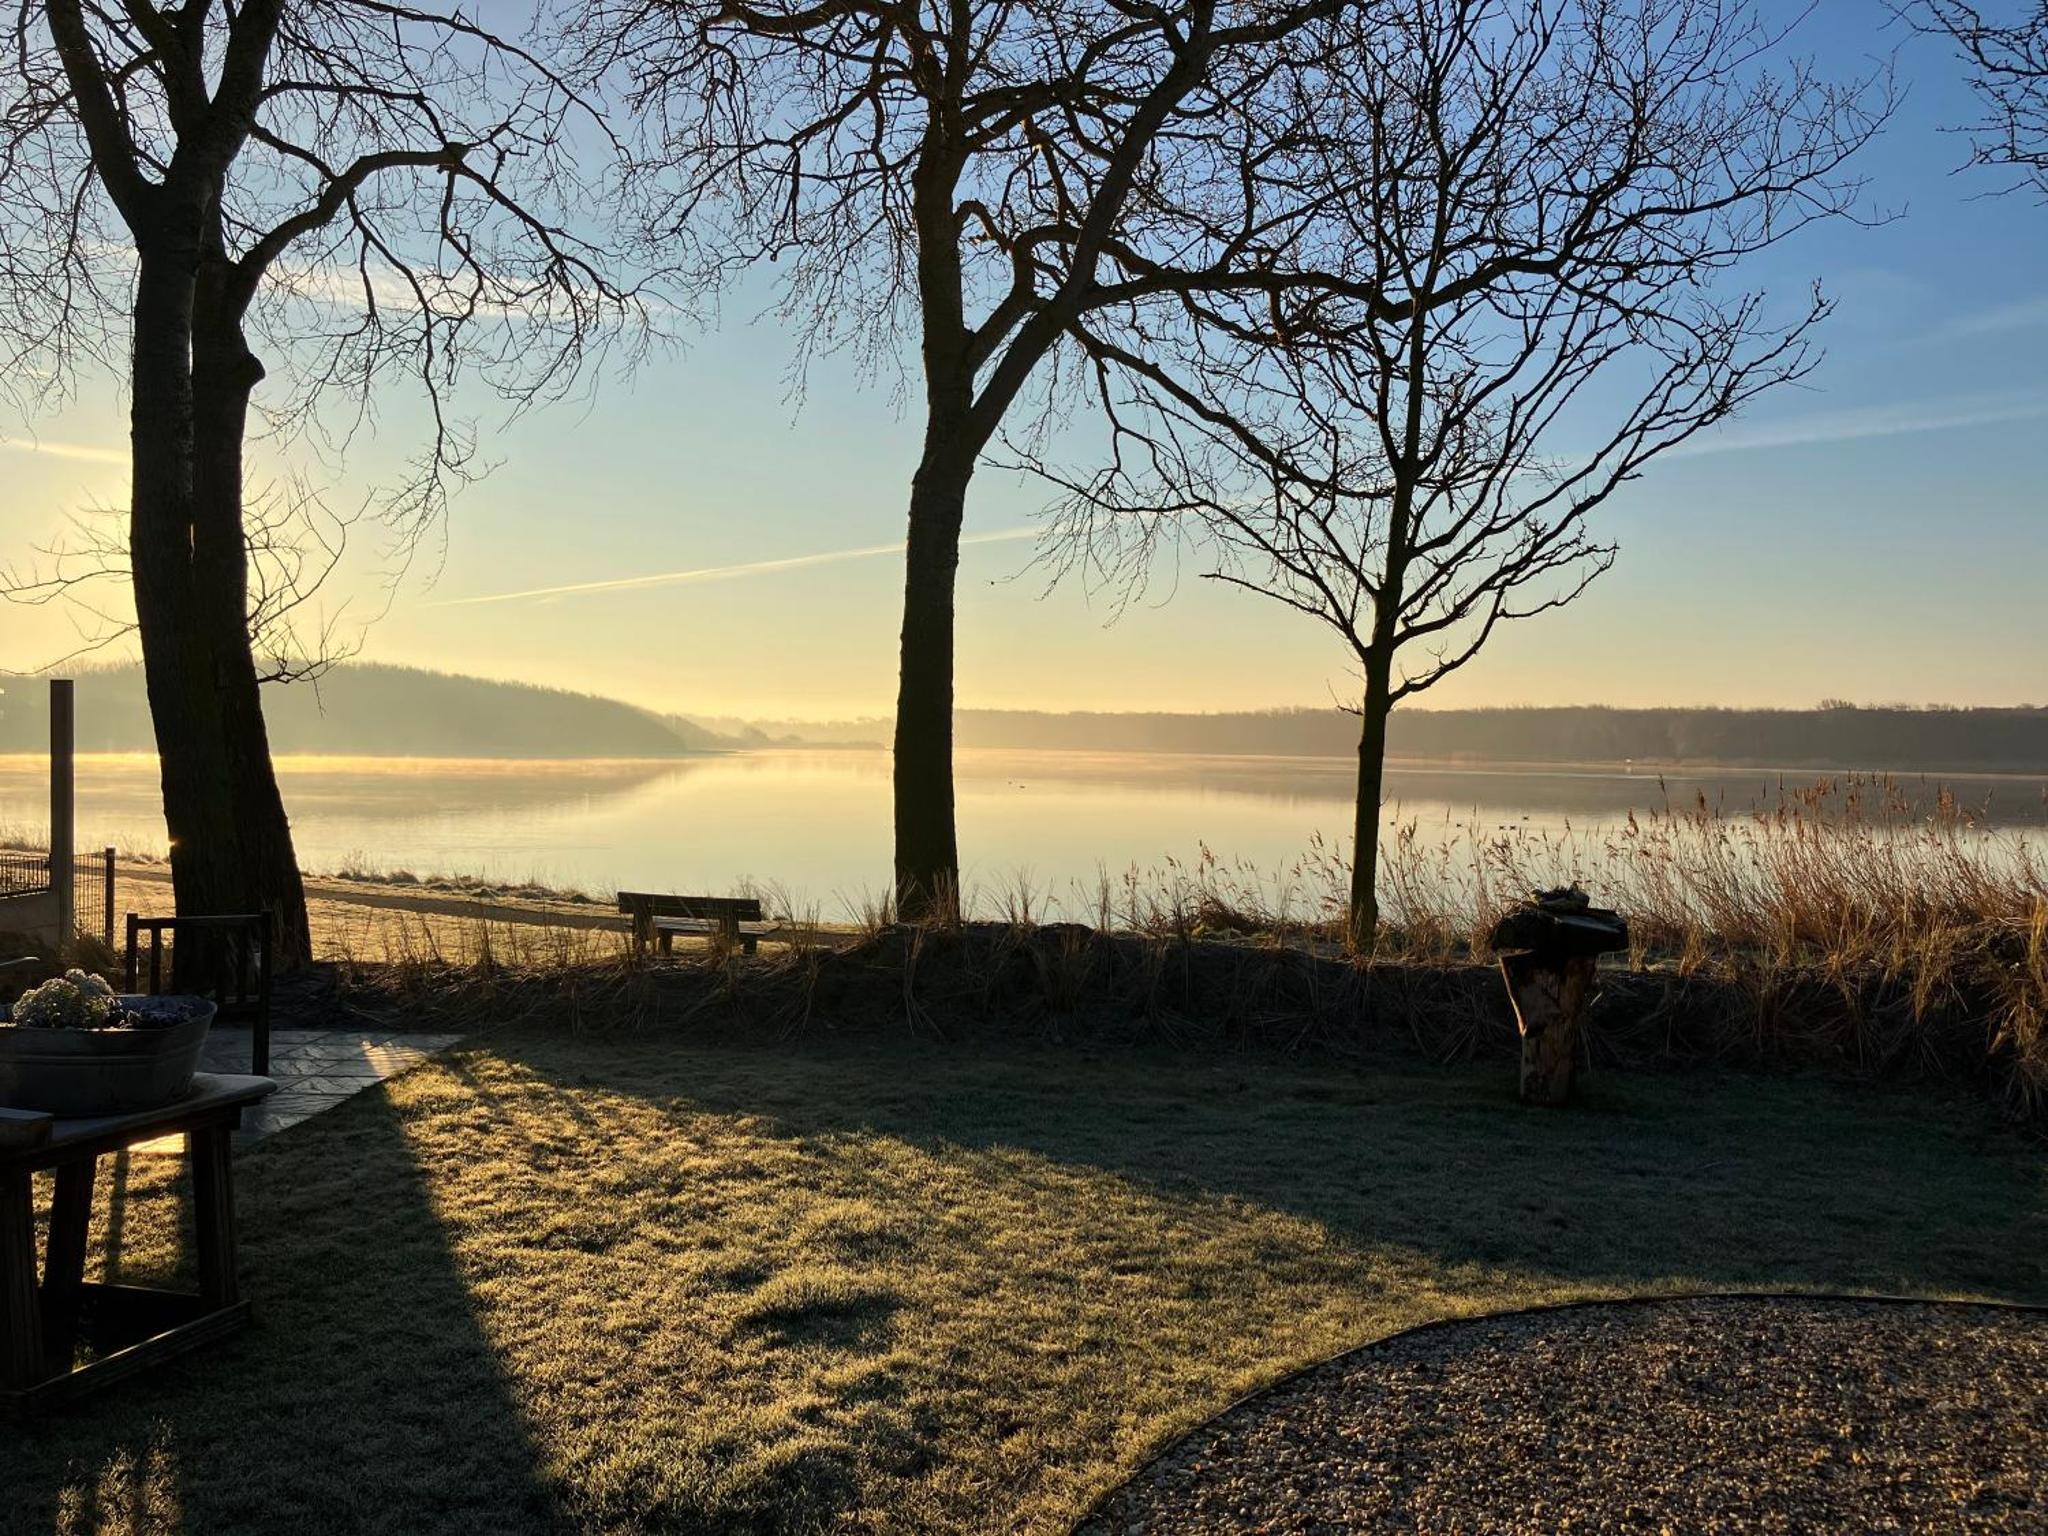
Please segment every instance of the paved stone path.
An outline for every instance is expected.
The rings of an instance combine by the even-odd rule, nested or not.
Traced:
[[[450,1033],[413,1033],[328,1029],[273,1029],[271,1036],[269,1075],[279,1083],[279,1091],[246,1113],[236,1141],[244,1144],[261,1139],[345,1102],[354,1094],[401,1073],[452,1047],[460,1037]],[[213,1072],[248,1073],[251,1045],[247,1029],[229,1026],[210,1031],[202,1053],[200,1070]],[[171,1137],[144,1144],[137,1150],[183,1153],[183,1137]]]

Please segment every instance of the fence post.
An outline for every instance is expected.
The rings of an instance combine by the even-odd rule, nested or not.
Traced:
[[[104,905],[103,928],[105,942],[110,950],[114,942],[115,902],[115,877],[116,849],[108,846],[102,852],[104,871]]]
[[[59,963],[68,963],[72,954],[76,920],[74,903],[76,880],[74,811],[74,685],[70,679],[49,680],[50,744],[50,832],[49,839],[51,898],[56,908],[56,950]]]

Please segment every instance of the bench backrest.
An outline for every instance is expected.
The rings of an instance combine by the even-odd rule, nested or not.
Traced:
[[[687,918],[715,922],[764,921],[762,904],[757,898],[734,898],[618,892],[618,910],[633,917],[636,923],[650,922],[657,917]]]

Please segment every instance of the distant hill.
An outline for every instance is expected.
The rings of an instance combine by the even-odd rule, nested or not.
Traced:
[[[1390,754],[1396,758],[1501,763],[1590,763],[2048,774],[2048,708],[1839,707],[1804,710],[1689,708],[1627,709],[1587,706],[1466,710],[1397,710],[1390,721]],[[770,746],[884,746],[891,722],[873,717],[834,722],[752,721],[658,713],[624,702],[561,690],[375,664],[338,666],[318,684],[266,689],[265,706],[273,747],[279,753],[498,758],[654,758]],[[956,714],[956,739],[963,747],[1247,755],[1348,757],[1356,751],[1356,720],[1336,709],[1296,709],[1230,713],[1068,713],[965,709]],[[85,751],[150,751],[154,745],[139,666],[83,670],[79,676],[78,743]],[[46,743],[45,690],[35,679],[0,679],[0,751],[40,751]]]
[[[1468,710],[1397,710],[1390,720],[1390,756],[1438,761],[1680,764],[1702,766],[1777,766],[1914,771],[2048,773],[2048,708],[1967,709],[1834,706],[1808,710],[1685,708],[1633,709],[1574,706]],[[969,709],[956,714],[956,741],[966,747],[1345,757],[1356,752],[1357,721],[1334,708],[1212,714],[1140,713],[1063,713]],[[760,727],[772,735],[796,734],[817,743],[887,742],[889,722],[865,719],[808,726],[780,721]]]
[[[664,717],[619,701],[554,689],[375,664],[348,664],[334,668],[319,683],[265,689],[265,715],[274,752],[383,756],[516,758],[665,757],[730,748],[739,744],[678,717]],[[153,751],[154,743],[140,666],[129,665],[81,671],[77,675],[77,743],[80,751]],[[47,743],[46,690],[38,679],[7,680],[0,704],[0,751],[40,751]]]

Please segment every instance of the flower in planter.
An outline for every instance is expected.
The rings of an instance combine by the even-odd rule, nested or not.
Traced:
[[[10,1020],[19,1026],[60,1029],[92,1029],[108,1027],[116,1008],[114,991],[104,979],[75,968],[24,993],[13,1006]]]

